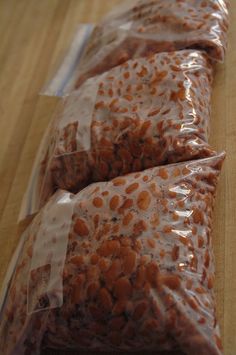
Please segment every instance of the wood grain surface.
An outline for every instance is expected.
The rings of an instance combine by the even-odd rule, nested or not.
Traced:
[[[51,75],[70,42],[78,23],[94,22],[100,19],[103,14],[121,1],[115,0],[0,0],[0,284],[2,283],[10,258],[17,242],[16,223],[21,202],[29,177],[38,146],[52,114],[58,99],[38,96],[40,90]],[[223,149],[227,151],[227,157],[221,177],[215,212],[214,243],[217,276],[216,283],[216,289],[218,304],[218,315],[224,341],[225,355],[236,355],[236,349],[236,68],[236,0],[231,0],[231,24],[229,36],[230,40],[226,61],[224,65],[218,65],[214,84],[212,117],[211,140],[212,145],[219,151]]]

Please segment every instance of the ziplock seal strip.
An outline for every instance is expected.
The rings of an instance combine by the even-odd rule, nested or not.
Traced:
[[[61,97],[70,91],[69,89],[73,80],[73,75],[77,68],[84,50],[95,26],[94,24],[83,24],[79,26],[79,27],[75,35],[69,50],[61,65],[54,76],[52,80],[50,80],[48,84],[44,87],[40,93],[41,95],[50,96],[56,96]]]
[[[53,121],[54,115],[52,120],[49,124],[44,134],[37,153],[36,156],[31,173],[28,184],[27,188],[24,194],[18,218],[18,223],[24,220],[28,216],[35,214],[38,210],[39,204],[40,194],[37,187],[39,183],[40,175],[40,163],[43,156],[44,149],[47,145],[47,141],[54,122]]]

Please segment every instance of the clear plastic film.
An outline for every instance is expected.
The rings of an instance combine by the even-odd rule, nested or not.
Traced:
[[[65,55],[60,65],[57,67],[53,76],[41,91],[41,95],[52,96],[65,96],[71,89],[71,82],[76,75],[84,49],[86,48],[88,42],[95,25],[91,24],[80,24],[75,34],[70,46]]]
[[[45,132],[39,147],[37,155],[34,162],[27,189],[22,201],[21,208],[19,215],[18,222],[23,222],[23,229],[27,226],[27,222],[31,218],[27,218],[32,216],[39,211],[40,203],[40,199],[45,200],[41,193],[40,185],[45,187],[44,194],[47,196],[52,194],[53,189],[51,175],[48,173],[46,174],[47,163],[49,158],[54,152],[57,136],[56,134],[58,122],[60,121],[61,117],[61,112],[63,103],[61,101],[56,108],[51,121],[48,126]]]
[[[63,305],[63,272],[67,250],[68,238],[68,234],[71,227],[71,222],[73,210],[72,194],[58,191],[50,200],[44,208],[34,219],[29,226],[24,232],[20,239],[19,245],[14,255],[4,282],[0,302],[0,315],[1,319],[0,332],[0,354],[7,354],[18,355],[25,354],[40,354],[40,346],[45,329],[49,309],[60,307]]]
[[[50,201],[27,229],[27,234],[2,303],[0,333],[0,350],[6,355],[36,354],[46,347],[62,350],[127,351],[181,351],[186,354],[200,355],[222,355],[222,347],[215,313],[214,280],[214,260],[212,248],[212,215],[217,182],[224,157],[222,153],[208,158],[158,167],[116,178],[111,181],[92,184],[74,196],[60,190]],[[48,299],[58,299],[58,282],[62,284],[63,302],[50,303]],[[36,301],[32,310],[28,309],[32,292]],[[39,252],[44,244],[45,255]],[[51,218],[56,218],[55,223],[51,223]],[[54,279],[50,284],[47,279]]]
[[[99,76],[89,79],[76,91],[67,96],[62,103],[52,127],[49,138],[50,145],[43,143],[43,148],[38,155],[22,208],[20,219],[36,212],[54,192],[58,188],[68,190],[75,193],[92,182],[108,180],[120,175],[141,170],[159,165],[209,156],[213,153],[207,143],[209,126],[212,76],[212,69],[207,57],[204,52],[187,50],[170,53],[160,53],[147,58],[141,58],[137,60],[131,60]]]
[[[72,76],[68,84],[68,89],[77,88],[88,78],[102,73],[130,59],[138,58],[148,56],[158,52],[167,52],[190,48],[195,49],[202,49],[206,51],[212,59],[219,61],[223,61],[227,44],[227,33],[229,21],[228,11],[229,3],[227,0],[183,0],[179,1],[167,0],[141,0],[139,1],[134,1],[132,5],[125,5],[119,9],[116,9],[99,24],[95,28],[83,54],[79,65],[77,68],[77,73]]]

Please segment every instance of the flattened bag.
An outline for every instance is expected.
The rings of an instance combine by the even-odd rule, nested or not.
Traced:
[[[125,6],[120,10],[116,9],[99,24],[94,30],[80,63],[77,74],[73,80],[73,87],[79,87],[86,79],[102,73],[130,59],[138,58],[148,56],[160,52],[169,52],[188,48],[205,50],[212,59],[219,61],[223,61],[227,45],[227,33],[229,22],[229,16],[228,12],[229,2],[225,0],[143,0],[139,1],[135,1],[135,5]]]
[[[223,153],[213,157],[154,168],[117,178],[109,182],[102,182],[91,185],[75,195],[60,191],[48,203],[26,231],[24,244],[21,250],[1,308],[0,349],[5,355],[20,354],[38,354],[41,349],[49,347],[62,350],[129,351],[143,351],[180,350],[187,354],[200,355],[221,355],[222,351],[218,325],[215,316],[215,299],[213,290],[214,276],[214,263],[211,238],[213,205],[218,177],[224,157]]]
[[[109,180],[121,175],[164,164],[204,157],[211,155],[213,150],[207,145],[210,116],[210,107],[212,76],[212,69],[205,54],[200,51],[188,50],[170,53],[161,53],[150,57],[130,61],[84,83],[79,90],[72,93],[65,99],[61,109],[53,123],[53,127],[47,135],[51,142],[47,144],[43,143],[43,150],[37,158],[37,171],[33,170],[32,179],[26,197],[26,215],[36,212],[54,192],[58,187],[75,193],[92,182]]]

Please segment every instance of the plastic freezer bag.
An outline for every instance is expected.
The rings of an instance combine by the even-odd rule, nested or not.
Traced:
[[[58,187],[75,193],[92,182],[109,180],[117,176],[159,165],[202,157],[209,156],[212,152],[207,144],[210,113],[210,107],[212,76],[212,69],[205,54],[200,51],[187,50],[178,52],[157,54],[148,58],[141,58],[137,60],[132,60],[84,83],[79,90],[73,92],[65,100],[54,122],[52,131],[47,134],[50,144],[44,144],[38,157],[22,210],[21,217],[37,211],[53,193]]]
[[[75,195],[60,191],[52,198],[35,219],[25,233],[25,240],[3,301],[0,330],[0,348],[6,354],[36,354],[43,348],[52,348],[64,350],[125,351],[144,351],[181,350],[184,354],[219,355],[223,352],[215,312],[215,298],[213,290],[214,277],[214,262],[211,237],[213,205],[218,178],[224,157],[223,153],[213,157],[154,168],[117,178],[109,182],[94,183]]]
[[[73,75],[72,81],[70,81],[70,87],[78,87],[88,78],[104,72],[130,59],[138,58],[151,55],[152,53],[171,51],[190,48],[197,49],[203,49],[207,51],[210,57],[216,60],[223,61],[225,53],[227,41],[227,32],[229,20],[228,11],[229,6],[228,1],[222,0],[183,0],[179,1],[167,0],[143,0],[139,1],[134,1],[134,6],[125,6],[121,10],[117,9],[95,28],[83,55],[82,56],[77,75]]]

